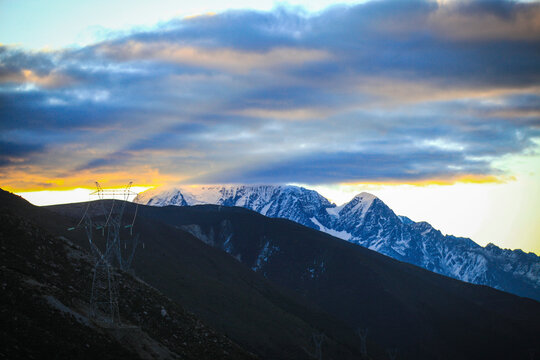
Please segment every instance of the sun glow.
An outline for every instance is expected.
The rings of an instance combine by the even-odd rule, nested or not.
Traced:
[[[42,206],[67,203],[83,202],[97,199],[90,194],[97,189],[79,188],[75,189],[59,191],[51,191],[47,190],[41,191],[19,192],[15,193],[20,196],[21,196],[30,202],[35,205]],[[131,191],[135,193],[139,193],[152,188],[152,186],[132,186]],[[130,201],[134,199],[134,195],[130,195],[128,199]],[[120,186],[113,189],[122,189]],[[115,199],[120,199],[117,195]],[[111,187],[104,190],[112,189]]]

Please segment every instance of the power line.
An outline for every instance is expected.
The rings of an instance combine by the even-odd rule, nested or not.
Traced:
[[[122,227],[122,223],[125,207],[130,196],[138,194],[131,191],[132,181],[124,189],[103,189],[100,184],[96,182],[96,190],[90,194],[91,199],[96,197],[98,201],[89,201],[81,219],[76,226],[68,229],[69,230],[84,227],[92,253],[96,259],[93,269],[92,287],[90,300],[92,315],[97,320],[103,319],[110,326],[121,326],[118,302],[119,297],[113,265],[124,271],[129,271],[138,243],[139,235],[132,236],[138,209],[138,204],[136,205],[133,217],[127,226]],[[129,233],[124,239],[122,248],[122,232],[124,228],[130,228]],[[121,201],[117,202],[115,197],[120,197]],[[111,198],[110,202],[106,199]]]

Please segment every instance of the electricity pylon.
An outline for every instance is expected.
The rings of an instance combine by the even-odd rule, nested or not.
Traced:
[[[364,328],[358,328],[357,333],[360,338],[361,342],[361,351],[362,359],[366,359],[368,358],[367,354],[367,350],[366,341],[368,332],[368,328],[362,329]]]
[[[312,335],[312,339],[314,343],[314,352],[312,353],[306,349],[304,348],[303,348],[306,353],[312,358],[318,360],[322,360],[322,344],[325,338],[325,337],[324,333],[313,333]]]
[[[92,316],[97,319],[103,315],[109,326],[117,326],[121,325],[118,302],[118,292],[113,265],[117,265],[122,271],[129,271],[138,242],[138,234],[133,237],[133,228],[137,213],[138,205],[136,206],[133,218],[130,223],[122,227],[122,222],[125,206],[130,196],[137,195],[131,189],[131,182],[122,190],[104,190],[96,181],[96,190],[90,194],[91,199],[95,199],[99,201],[89,201],[82,217],[77,226],[69,229],[70,230],[84,226],[91,250],[96,259],[93,270],[92,288],[90,301]],[[129,238],[122,240],[121,233],[122,228],[129,229]],[[118,195],[121,201],[117,205],[115,200]],[[103,199],[112,198],[110,202]]]

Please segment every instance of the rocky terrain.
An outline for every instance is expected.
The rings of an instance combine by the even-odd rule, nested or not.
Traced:
[[[25,201],[2,191],[0,211],[1,308],[0,312],[1,330],[0,358],[13,359],[137,359],[255,359],[256,357],[242,349],[226,337],[213,330],[196,317],[140,279],[124,272],[116,272],[120,297],[120,312],[121,324],[113,327],[106,323],[107,318],[102,314],[96,318],[90,315],[90,296],[93,260],[87,252],[64,237],[54,236],[21,214],[26,206]]]

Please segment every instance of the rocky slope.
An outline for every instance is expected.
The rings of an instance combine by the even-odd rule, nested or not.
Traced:
[[[285,218],[363,246],[399,260],[407,262],[447,276],[472,283],[485,285],[524,296],[540,300],[540,257],[532,253],[525,253],[520,250],[503,250],[492,244],[482,247],[469,239],[445,235],[425,222],[416,223],[405,217],[399,217],[383,202],[372,194],[360,193],[347,203],[340,206],[331,203],[315,191],[293,186],[205,186],[203,187],[187,187],[164,190],[154,189],[140,194],[135,200],[140,203],[154,206],[212,204],[227,206],[241,206],[271,217]]]
[[[0,190],[0,264],[1,294],[0,299],[0,358],[13,359],[164,359],[256,359],[226,337],[211,329],[192,314],[185,311],[182,307],[136,277],[122,272],[117,272],[121,326],[116,328],[105,325],[101,317],[95,318],[91,316],[89,303],[93,260],[86,251],[63,237],[54,236],[30,219],[36,214],[32,206],[21,199]]]

